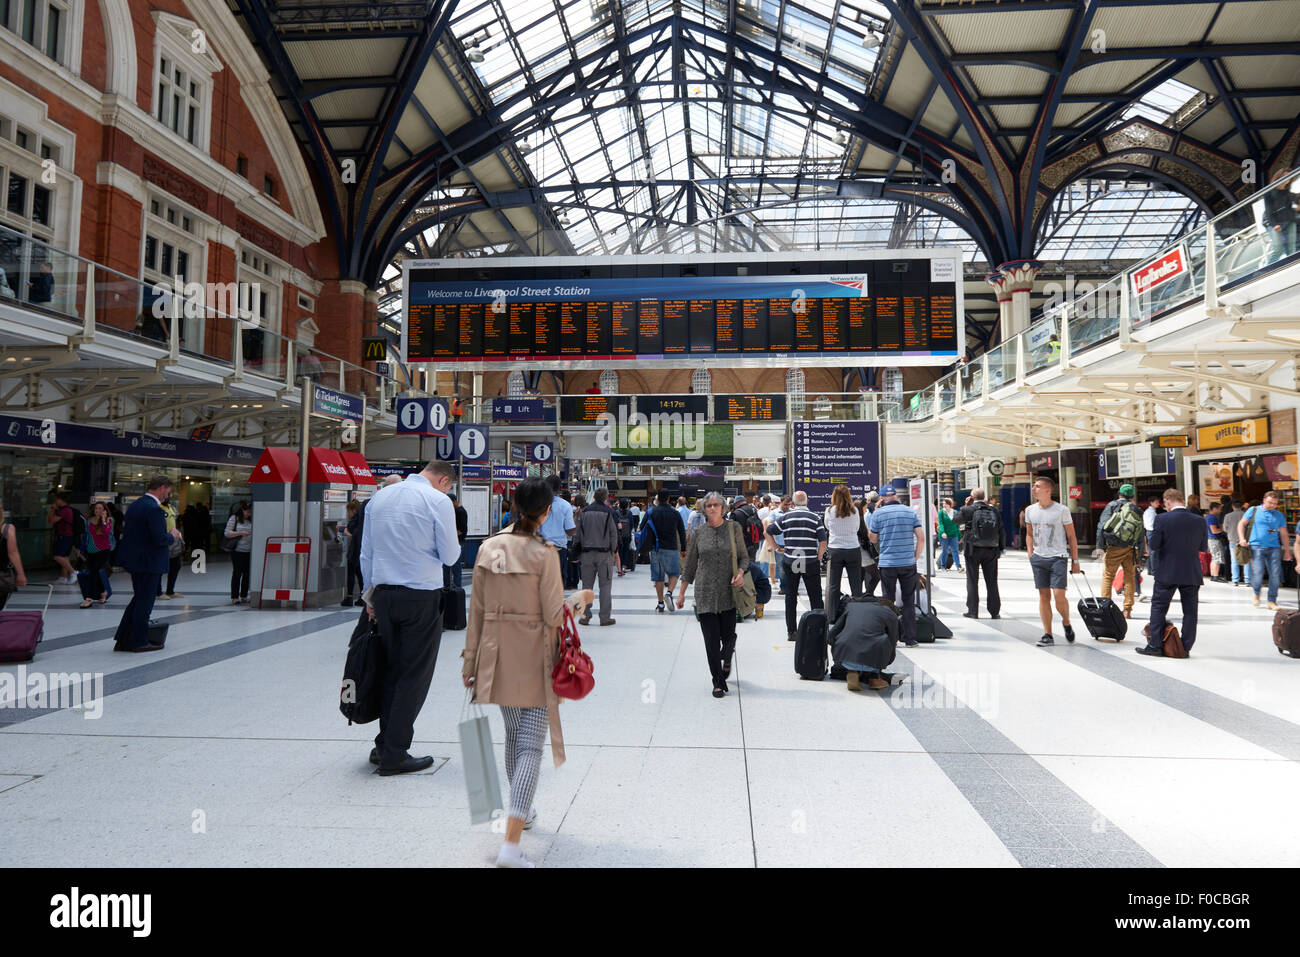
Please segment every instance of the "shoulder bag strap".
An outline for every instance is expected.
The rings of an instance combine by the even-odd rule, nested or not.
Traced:
[[[732,566],[732,577],[733,579],[738,571],[738,561],[734,533],[732,527],[738,527],[735,522],[731,522],[727,530],[730,547]]]

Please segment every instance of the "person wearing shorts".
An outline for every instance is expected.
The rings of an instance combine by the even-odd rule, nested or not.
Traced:
[[[1053,646],[1054,642],[1052,631],[1052,607],[1053,601],[1060,616],[1066,641],[1073,642],[1075,637],[1069,618],[1069,607],[1066,589],[1068,560],[1070,573],[1080,573],[1077,540],[1069,509],[1052,498],[1056,483],[1048,477],[1038,477],[1033,484],[1032,491],[1035,501],[1024,512],[1029,559],[1039,597],[1039,609],[1044,632],[1038,642],[1039,647]]]
[[[672,594],[679,580],[681,561],[685,556],[686,536],[684,524],[678,512],[669,505],[669,496],[662,490],[658,493],[656,506],[648,510],[644,520],[644,535],[649,548],[651,575],[657,597],[656,613],[670,613],[674,612]],[[668,590],[667,602],[664,594],[665,582]]]

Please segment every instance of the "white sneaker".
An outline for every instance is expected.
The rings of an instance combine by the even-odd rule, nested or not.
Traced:
[[[536,864],[528,859],[523,853],[519,845],[506,842],[501,846],[496,862],[496,866],[504,868],[535,868]]]

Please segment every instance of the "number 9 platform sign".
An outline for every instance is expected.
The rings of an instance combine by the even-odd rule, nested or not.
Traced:
[[[449,418],[447,403],[440,399],[428,397],[400,397],[396,403],[397,434],[416,435],[447,435]]]

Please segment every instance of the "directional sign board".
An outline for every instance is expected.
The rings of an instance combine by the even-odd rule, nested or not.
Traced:
[[[447,433],[448,409],[445,401],[428,397],[400,397],[397,402],[397,434],[436,435],[443,435]]]
[[[552,443],[548,442],[531,442],[528,447],[529,460],[537,463],[548,464],[554,461],[554,448]]]
[[[488,462],[489,438],[488,426],[480,425],[456,424],[454,434],[457,452],[462,460],[468,462]]]

